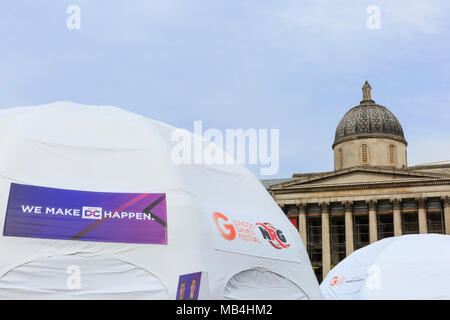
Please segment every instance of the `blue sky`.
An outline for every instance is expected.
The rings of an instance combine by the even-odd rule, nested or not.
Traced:
[[[374,101],[390,109],[402,123],[408,145],[408,165],[450,159],[450,54],[449,2],[436,0],[410,1],[319,0],[309,1],[229,1],[184,0],[110,1],[103,0],[33,1],[14,0],[0,2],[0,108],[42,104],[63,100],[86,104],[114,105],[192,131],[194,120],[203,120],[203,128],[255,128],[280,128],[280,172],[269,178],[288,177],[297,172],[329,171],[333,169],[332,143],[336,126],[344,113],[361,101],[361,87],[366,79],[371,83]],[[67,8],[71,3],[81,8],[81,30],[70,30],[66,28]],[[371,30],[366,27],[369,5],[378,5],[381,11],[381,30]],[[250,168],[258,175],[259,168]]]

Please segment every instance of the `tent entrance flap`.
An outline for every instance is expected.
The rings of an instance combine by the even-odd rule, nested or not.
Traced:
[[[224,291],[224,299],[229,300],[249,299],[254,300],[278,299],[299,300],[308,300],[307,296],[299,287],[289,280],[277,274],[270,271],[258,269],[252,269],[236,273],[228,282]]]

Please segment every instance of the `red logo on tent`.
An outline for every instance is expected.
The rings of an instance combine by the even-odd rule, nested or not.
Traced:
[[[275,228],[272,224],[268,223],[256,223],[260,230],[264,239],[268,240],[268,241],[274,248],[279,249],[287,248],[291,245],[289,244],[288,244],[286,239],[281,230]]]
[[[329,286],[342,285],[343,285],[346,278],[344,277],[339,278],[338,276],[335,276],[331,278]]]
[[[231,224],[223,224],[223,229],[219,222],[219,220],[223,220],[227,223],[228,219],[226,216],[219,212],[214,212],[213,215],[213,219],[218,230],[223,238],[230,241],[235,239],[236,235],[235,227]]]
[[[335,276],[333,277],[332,277],[329,285],[332,286],[336,285],[337,281],[338,283],[338,278],[339,277]]]

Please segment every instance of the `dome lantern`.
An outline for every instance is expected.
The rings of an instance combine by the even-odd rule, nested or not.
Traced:
[[[363,94],[363,101],[362,99],[361,103],[366,102],[375,102],[372,100],[371,93],[371,87],[367,80],[362,88]]]

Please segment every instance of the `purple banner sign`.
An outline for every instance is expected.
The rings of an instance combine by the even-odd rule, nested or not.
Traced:
[[[157,244],[167,244],[167,221],[166,198],[164,193],[116,193],[81,191],[51,188],[11,183],[3,235],[7,236],[90,241]]]

